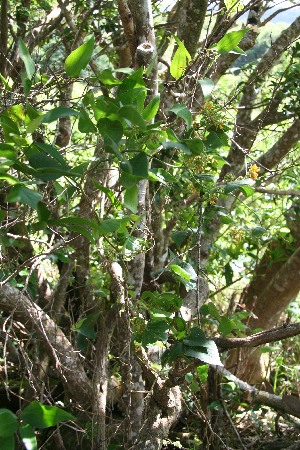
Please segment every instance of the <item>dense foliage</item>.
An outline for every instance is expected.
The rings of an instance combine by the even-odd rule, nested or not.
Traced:
[[[1,333],[0,448],[68,448],[118,449],[203,448],[258,448],[258,440],[242,441],[240,416],[266,414],[266,405],[279,413],[300,418],[297,382],[300,325],[297,298],[300,288],[299,118],[300,26],[299,7],[291,2],[281,10],[275,1],[210,1],[181,0],[171,5],[143,0],[90,1],[1,0],[0,73],[2,88],[0,103],[0,242],[1,246],[0,289]],[[270,21],[291,10],[292,21],[276,26]]]

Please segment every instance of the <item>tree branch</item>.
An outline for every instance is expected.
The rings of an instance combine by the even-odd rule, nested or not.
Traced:
[[[218,337],[213,339],[219,349],[224,350],[233,348],[250,347],[256,347],[268,343],[274,342],[294,336],[300,334],[300,323],[296,323],[294,324],[286,325],[257,333],[247,337],[243,338],[226,338]]]
[[[61,378],[66,390],[76,402],[85,408],[91,405],[92,397],[91,383],[87,376],[80,360],[80,355],[73,347],[63,332],[49,316],[37,305],[17,289],[9,285],[5,285],[0,288],[0,309],[6,313],[15,317],[28,328],[33,327],[36,331],[44,346],[47,352],[59,371]]]

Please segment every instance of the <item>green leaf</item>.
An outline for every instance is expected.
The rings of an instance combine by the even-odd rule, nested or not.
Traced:
[[[0,143],[0,158],[5,158],[12,161],[16,160],[17,156],[17,151],[13,145],[8,144],[4,143]]]
[[[138,212],[137,211],[138,203],[138,190],[137,185],[134,185],[126,189],[124,197],[124,204],[126,207],[127,208],[134,213]]]
[[[114,76],[112,73],[111,69],[106,69],[101,72],[98,75],[99,80],[104,84],[108,86],[114,86],[122,84],[122,81],[119,79],[114,77]]]
[[[207,341],[207,339],[203,331],[200,329],[196,327],[195,327],[193,328],[192,328],[189,336],[185,339],[183,339],[183,343],[188,346],[193,347],[203,347],[204,345]]]
[[[22,424],[19,429],[19,432],[23,443],[26,449],[27,450],[38,450],[36,437],[33,428],[28,424]]]
[[[94,124],[90,118],[86,110],[84,109],[82,109],[80,113],[78,124],[78,128],[81,133],[95,133],[97,130],[96,126]]]
[[[142,114],[144,120],[149,121],[151,121],[156,115],[158,111],[160,102],[160,95],[158,94],[151,100],[144,110]]]
[[[97,322],[99,317],[99,313],[93,313],[88,315],[80,320],[74,325],[72,329],[77,332],[81,334],[89,339],[95,339],[96,335],[95,326]]]
[[[140,113],[133,106],[129,105],[126,105],[121,108],[120,109],[118,113],[119,117],[123,118],[130,122],[133,125],[135,125],[139,127],[143,130],[147,129],[146,128],[144,120]]]
[[[223,366],[222,362],[221,362],[219,354],[218,349],[214,341],[210,340],[207,340],[202,346],[198,348],[196,347],[186,347],[184,351],[184,355],[198,359],[208,364],[218,365]],[[202,351],[201,347],[203,347],[204,351]]]
[[[134,157],[127,161],[122,162],[120,165],[122,171],[131,175],[137,180],[146,179],[148,178],[148,160],[147,156],[145,152],[140,152]]]
[[[29,134],[34,132],[41,124],[45,116],[41,115],[37,117],[36,117],[30,121],[26,128],[26,133],[28,133]]]
[[[67,74],[71,77],[78,77],[83,69],[85,69],[91,59],[94,48],[94,35],[90,39],[75,50],[67,57],[64,67]]]
[[[225,35],[218,43],[216,47],[218,52],[221,54],[225,54],[230,52],[235,53],[244,53],[244,51],[238,47],[239,42],[240,42],[243,37],[248,31],[248,29],[243,29],[241,30],[228,32]]]
[[[228,286],[232,284],[233,280],[233,270],[230,265],[231,264],[227,263],[224,268],[224,274],[226,282],[226,286]]]
[[[3,437],[7,437],[14,434],[18,427],[18,421],[16,415],[9,410],[7,409],[1,408],[0,411],[0,436]]]
[[[225,316],[221,318],[220,321],[218,328],[219,333],[226,337],[228,335],[235,329],[236,329],[236,325],[234,321],[228,317]]]
[[[177,50],[176,50],[170,65],[170,72],[172,76],[176,79],[179,79],[183,74],[188,64],[191,60],[191,57],[189,53],[185,47],[182,41],[175,37],[176,42],[178,46]]]
[[[103,137],[106,145],[111,145],[111,142],[118,144],[122,138],[123,134],[123,127],[120,121],[116,120],[111,120],[107,118],[100,118],[97,123],[97,127],[100,133]]]
[[[25,65],[26,72],[29,80],[31,80],[35,72],[35,64],[31,57],[27,48],[22,38],[19,38],[18,42],[19,54]]]
[[[179,117],[183,119],[186,123],[188,129],[190,129],[192,125],[192,115],[190,111],[185,104],[176,104],[169,110],[174,113]]]
[[[208,78],[203,78],[205,79],[199,80],[199,84],[201,85],[202,91],[205,99],[210,96],[211,93],[214,87],[214,82]]]
[[[241,186],[240,188],[243,194],[247,197],[252,196],[255,191],[255,189],[250,186]]]
[[[0,449],[7,450],[14,450],[15,448],[15,439],[14,435],[9,435],[11,436],[0,436]]]
[[[34,209],[37,209],[38,204],[41,200],[42,199],[42,195],[37,192],[30,189],[22,185],[15,185],[11,190],[7,197],[6,201],[9,203],[15,202],[19,202],[23,204],[27,204],[28,205]]]
[[[180,277],[183,280],[189,282],[190,280],[190,274],[181,267],[175,264],[173,264],[169,266],[170,270]]]
[[[147,326],[143,333],[142,338],[142,344],[145,348],[148,344],[153,344],[157,342],[157,341],[166,342],[168,338],[168,334],[166,332],[169,326],[168,325],[165,321],[155,321],[151,322],[148,322]]]
[[[28,405],[23,411],[20,416],[23,421],[35,428],[43,429],[57,425],[59,423],[67,421],[76,419],[74,416],[63,410],[54,406],[43,405],[39,402],[35,400]]]
[[[53,109],[46,113],[43,117],[42,123],[50,123],[59,119],[62,118],[73,116],[79,116],[77,115],[81,114],[73,109],[61,106],[60,106]]]
[[[251,182],[252,184],[252,180],[244,179],[246,180],[240,180],[232,182],[227,183],[225,187],[224,188],[224,192],[227,194],[234,191],[238,189],[241,190],[243,187],[248,186]]]
[[[19,184],[19,180],[10,175],[5,173],[1,173],[0,176],[0,180],[4,180],[8,182],[7,183],[12,185],[17,184]]]
[[[163,366],[167,363],[171,363],[175,361],[178,357],[180,357],[184,356],[184,352],[185,348],[182,342],[180,342],[176,341],[173,345],[163,353],[161,360],[161,362]]]

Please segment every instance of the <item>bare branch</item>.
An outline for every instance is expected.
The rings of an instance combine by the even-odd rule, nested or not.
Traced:
[[[70,392],[72,398],[82,406],[87,408],[91,403],[92,397],[91,384],[82,365],[78,351],[75,351],[72,345],[63,332],[51,318],[37,305],[17,289],[9,285],[5,285],[0,288],[0,309],[6,313],[14,316],[27,327],[33,327],[36,331],[44,346],[49,356],[55,364],[60,373],[62,381],[65,387],[66,391]]]
[[[294,324],[286,325],[257,333],[247,337],[243,338],[220,338],[222,337],[213,338],[214,341],[220,349],[225,350],[232,348],[251,347],[256,347],[268,343],[274,342],[294,336],[300,334],[300,323],[296,323]]]

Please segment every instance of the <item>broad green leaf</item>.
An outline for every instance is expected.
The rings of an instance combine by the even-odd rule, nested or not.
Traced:
[[[119,200],[115,197],[114,192],[110,189],[104,186],[98,182],[99,181],[94,180],[94,185],[102,192],[106,195],[114,207],[118,208],[122,206],[122,205]]]
[[[120,166],[123,172],[127,173],[133,176],[135,180],[147,179],[148,177],[148,159],[146,153],[142,152],[140,152],[134,157],[127,161],[121,162]]]
[[[93,313],[88,315],[80,320],[73,326],[73,330],[81,334],[89,339],[95,339],[96,335],[95,326],[97,322],[99,317],[99,313]]]
[[[213,319],[221,320],[220,319],[220,315],[217,308],[216,307],[214,303],[210,302],[209,301],[206,305],[208,310],[208,312]]]
[[[35,400],[28,405],[23,411],[20,416],[22,420],[30,425],[34,428],[42,429],[54,426],[59,423],[67,421],[76,419],[74,416],[63,410],[54,406],[43,405],[39,402]]]
[[[143,333],[142,338],[142,344],[145,348],[148,344],[153,344],[157,342],[157,341],[166,342],[168,338],[168,334],[166,332],[169,326],[168,325],[165,321],[155,321],[151,322],[148,322],[147,326]]]
[[[142,114],[143,118],[147,121],[151,121],[156,115],[158,111],[160,102],[160,95],[156,95],[149,103],[144,110]]]
[[[0,180],[4,180],[8,183],[12,185],[17,184],[19,184],[19,180],[8,174],[4,173],[0,173]]]
[[[17,156],[17,151],[13,145],[8,144],[4,143],[0,143],[0,158],[5,158],[12,161],[16,160]]]
[[[248,29],[243,29],[241,30],[228,32],[225,35],[218,43],[216,47],[218,52],[221,54],[225,54],[230,52],[235,53],[244,53],[244,51],[238,47],[239,42],[240,42],[243,37],[248,31]]]
[[[0,411],[0,436],[3,437],[7,437],[14,434],[18,427],[18,421],[16,415],[9,410],[7,409],[1,408]]]
[[[7,450],[15,450],[15,439],[14,435],[10,435],[8,436],[0,436],[0,449]]]
[[[71,77],[78,77],[83,69],[85,69],[91,59],[94,48],[94,35],[90,39],[75,50],[68,56],[65,62],[65,70],[67,74]]]
[[[187,338],[183,339],[183,343],[188,346],[193,347],[203,347],[204,345],[207,341],[207,339],[203,331],[200,329],[196,327],[194,327],[193,329],[192,327],[190,334]]]
[[[210,340],[207,340],[199,349],[196,347],[186,347],[184,351],[184,355],[198,359],[208,364],[223,366],[222,362],[221,362],[217,346],[214,341]],[[204,351],[200,350],[203,345]]]
[[[189,53],[182,42],[177,38],[175,37],[176,42],[178,46],[177,50],[176,50],[170,65],[170,72],[172,76],[176,79],[179,79],[183,74],[188,64],[191,60],[191,57]]]
[[[13,139],[14,135],[19,136],[20,136],[20,132],[18,126],[15,121],[14,121],[5,113],[0,117],[0,122],[2,126],[4,136],[6,143],[13,142]]]
[[[220,321],[218,328],[219,333],[226,337],[227,336],[235,329],[236,329],[236,325],[234,321],[228,317],[225,316],[221,318]]]
[[[97,123],[97,127],[100,133],[103,137],[106,145],[110,145],[112,140],[115,144],[118,144],[122,138],[123,134],[123,127],[120,121],[116,120],[111,120],[107,118],[100,118]]]
[[[18,44],[19,52],[20,56],[24,63],[28,79],[31,80],[35,72],[35,64],[30,55],[28,49],[25,44],[21,37],[20,39],[19,37]]]
[[[252,184],[252,180],[248,179],[243,179],[245,180],[240,180],[232,182],[227,183],[225,187],[224,188],[224,192],[227,194],[232,192],[238,189],[240,190],[244,187],[246,186],[248,187],[251,182]]]
[[[120,107],[119,114],[118,112],[119,117],[123,118],[130,122],[131,124],[140,127],[143,131],[146,128],[144,120],[140,113],[132,106],[130,105],[126,105],[121,108]]]
[[[97,130],[96,126],[94,124],[90,118],[86,110],[84,109],[82,109],[80,113],[78,124],[78,128],[81,133],[95,133]]]
[[[252,227],[251,232],[254,237],[260,237],[265,234],[269,232],[268,231],[266,228],[259,226],[257,226],[253,228]],[[290,232],[289,228],[288,231]]]
[[[205,99],[210,96],[211,93],[214,87],[214,82],[208,78],[203,78],[205,79],[199,80],[199,84],[201,85],[202,91]]]
[[[243,185],[245,186],[241,186],[240,188],[243,194],[247,197],[252,196],[255,191],[255,189],[250,186],[249,186]]]
[[[41,200],[42,199],[42,195],[37,192],[30,189],[22,185],[15,185],[11,190],[7,196],[7,202],[10,203],[15,202],[19,202],[23,204],[26,204],[34,209],[37,209],[38,204]]]
[[[185,230],[183,231],[175,231],[172,235],[172,239],[177,246],[178,247],[180,248],[183,243],[186,239],[188,237],[189,233],[189,232]]]
[[[44,222],[48,221],[49,217],[50,217],[51,213],[46,206],[46,204],[40,201],[37,205],[37,210],[39,221]]]
[[[112,73],[111,69],[106,69],[101,72],[98,75],[99,80],[104,84],[108,86],[114,86],[122,84],[122,81],[114,76]]]
[[[26,449],[27,450],[38,450],[37,442],[35,434],[33,428],[28,424],[22,424],[19,429],[19,432],[23,443]]]
[[[176,104],[169,110],[174,113],[179,117],[185,120],[188,129],[191,128],[192,124],[192,115],[190,111],[185,104]]]
[[[138,212],[137,211],[138,205],[138,190],[137,185],[134,185],[126,189],[124,197],[124,204],[126,207],[127,208],[134,213]]]
[[[81,114],[73,109],[61,106],[60,106],[53,109],[46,113],[43,117],[42,123],[50,123],[59,119],[62,118],[73,116],[79,116],[77,115]]]
[[[33,133],[41,124],[45,116],[41,115],[37,117],[36,117],[33,119],[31,121],[27,126],[26,129],[26,133]]]

